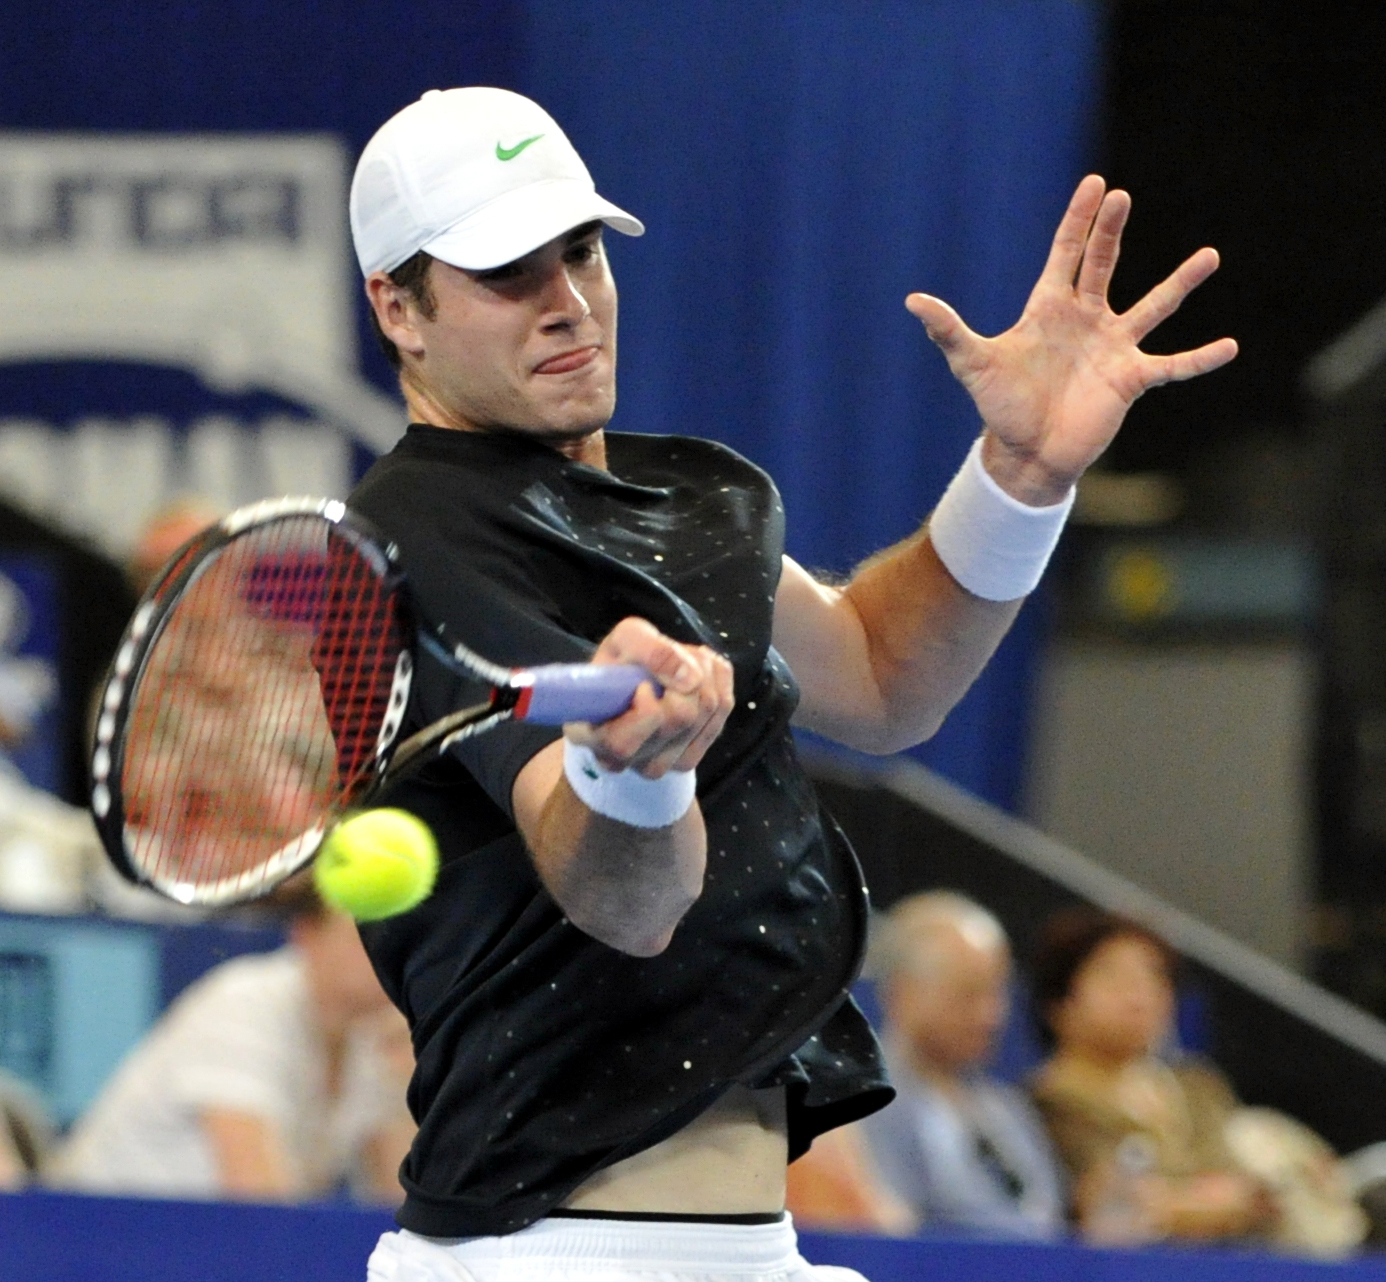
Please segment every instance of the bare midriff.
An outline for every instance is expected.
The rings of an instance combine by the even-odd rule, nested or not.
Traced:
[[[597,1173],[575,1191],[563,1205],[569,1209],[620,1212],[660,1212],[670,1214],[736,1214],[780,1212],[784,1207],[787,1152],[784,1089],[780,1087],[757,1091],[734,1085],[715,1105],[668,1139]]]

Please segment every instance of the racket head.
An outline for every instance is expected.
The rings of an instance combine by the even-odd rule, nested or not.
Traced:
[[[330,827],[346,811],[366,802],[379,783],[407,709],[413,671],[414,615],[394,549],[337,500],[285,497],[240,509],[189,542],[148,590],[127,628],[103,692],[92,759],[92,809],[106,852],[124,876],[184,904],[217,905],[248,901],[268,892],[311,859]]]

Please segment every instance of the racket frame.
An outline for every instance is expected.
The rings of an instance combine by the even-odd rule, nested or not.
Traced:
[[[423,630],[394,546],[339,500],[290,495],[262,501],[234,511],[184,544],[142,596],[110,667],[99,706],[91,760],[91,807],[102,846],[123,878],[185,905],[216,906],[247,902],[268,893],[311,860],[332,827],[346,815],[365,806],[398,779],[422,767],[456,743],[522,711],[531,678],[528,673],[502,667],[441,636],[443,629]],[[374,779],[328,824],[309,828],[257,866],[212,883],[196,883],[152,873],[132,851],[121,792],[131,703],[177,603],[216,559],[214,554],[248,530],[301,516],[320,517],[369,561],[399,605],[402,642],[389,702],[376,747]],[[409,709],[415,653],[421,647],[459,674],[491,685],[491,700],[452,713],[396,743]]]

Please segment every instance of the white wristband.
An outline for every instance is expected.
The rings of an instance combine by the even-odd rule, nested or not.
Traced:
[[[696,788],[696,770],[670,770],[658,780],[648,779],[634,771],[609,771],[600,765],[590,748],[578,745],[565,738],[563,754],[564,773],[574,793],[592,811],[631,826],[653,829],[671,825],[686,813],[694,800]]]
[[[1034,508],[1007,494],[986,471],[981,459],[981,440],[979,436],[928,522],[930,539],[940,559],[959,584],[974,595],[991,601],[1009,601],[1028,595],[1037,586],[1061,534],[1075,497],[1073,488],[1061,503]]]

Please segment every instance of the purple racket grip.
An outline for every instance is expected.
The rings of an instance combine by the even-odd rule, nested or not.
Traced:
[[[521,695],[515,711],[515,718],[545,725],[558,725],[573,721],[602,722],[618,716],[629,707],[639,686],[648,681],[659,696],[664,689],[644,668],[633,665],[550,664],[529,669],[520,679],[532,679]]]

